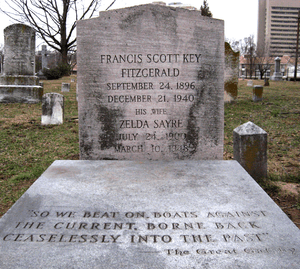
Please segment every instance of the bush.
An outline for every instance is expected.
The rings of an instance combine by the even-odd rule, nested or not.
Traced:
[[[69,76],[71,72],[71,66],[67,64],[62,64],[62,63],[57,66],[53,68],[47,69],[43,69],[43,73],[45,77],[49,80],[59,79],[60,78],[64,76]]]

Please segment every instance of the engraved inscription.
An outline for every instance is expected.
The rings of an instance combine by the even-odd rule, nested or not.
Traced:
[[[264,245],[269,242],[272,231],[264,222],[269,214],[264,210],[251,211],[253,210],[223,212],[167,211],[155,211],[151,212],[141,211],[131,211],[125,212],[94,210],[71,211],[67,210],[29,210],[26,218],[12,223],[13,227],[9,232],[3,235],[2,241],[6,242],[23,243],[52,243],[119,244],[149,245],[158,244],[167,247],[161,252],[168,256],[174,256],[199,255],[203,256],[224,255],[235,255],[241,253],[252,255],[275,253],[287,253],[291,255],[297,255],[297,250],[293,247],[268,247]],[[220,248],[218,244],[227,245],[231,247]],[[256,243],[255,247],[250,247],[252,243]],[[178,244],[183,248],[178,248]]]

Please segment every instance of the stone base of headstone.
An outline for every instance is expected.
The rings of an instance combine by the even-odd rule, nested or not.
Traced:
[[[242,166],[254,179],[258,180],[267,177],[267,133],[262,129],[258,126],[251,122],[248,122],[234,129],[233,134],[233,147],[234,159],[238,161]]]
[[[64,96],[60,94],[56,93],[45,93],[47,94],[43,95],[42,102],[42,110],[41,123],[42,125],[46,125],[55,124],[53,125],[59,124],[63,124],[64,112]]]
[[[8,269],[23,268],[134,268],[160,269],[187,268],[298,268],[300,263],[300,231],[282,211],[236,161],[182,161],[162,162],[118,161],[55,161],[3,217],[0,221],[0,267]]]
[[[263,100],[263,86],[259,85],[255,85],[253,88],[253,94],[252,98],[254,102],[258,102]]]
[[[43,87],[39,85],[39,81],[38,77],[34,76],[0,76],[0,103],[37,103],[41,102],[43,94]]]
[[[281,72],[277,73],[275,72],[273,75],[273,77],[272,75],[270,79],[273,81],[282,81],[283,79],[282,73]]]

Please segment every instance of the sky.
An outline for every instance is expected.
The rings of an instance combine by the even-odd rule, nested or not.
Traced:
[[[257,30],[258,2],[258,0],[207,0],[209,8],[213,15],[213,18],[224,20],[225,24],[225,38],[232,40],[239,40],[254,34],[256,40]],[[156,1],[138,0],[116,0],[115,4],[110,8],[113,9],[122,8],[136,5],[150,3]],[[1,14],[0,33],[0,47],[4,44],[3,33],[4,28],[14,23],[10,18],[3,14]],[[180,2],[185,5],[195,6],[198,10],[203,3],[203,0],[178,0],[176,1],[163,1],[167,4],[174,2]],[[100,10],[101,11],[105,10],[110,4],[113,0],[102,0]],[[41,42],[37,42],[37,45],[42,45]],[[88,2],[91,0],[86,0],[84,1]]]

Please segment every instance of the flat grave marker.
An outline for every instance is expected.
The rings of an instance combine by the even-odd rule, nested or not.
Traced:
[[[273,268],[298,268],[300,261],[300,231],[271,199],[236,161],[129,161],[81,161],[55,161],[6,214],[0,221],[0,267],[8,269],[13,268],[137,268],[215,268]]]

